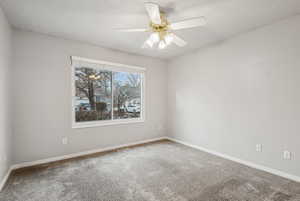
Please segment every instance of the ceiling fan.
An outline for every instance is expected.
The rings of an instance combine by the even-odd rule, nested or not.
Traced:
[[[141,48],[152,48],[157,45],[159,49],[164,49],[169,45],[173,43],[180,47],[184,47],[187,43],[184,40],[173,33],[173,31],[182,29],[186,29],[205,25],[206,21],[204,17],[200,17],[194,18],[189,19],[173,23],[169,23],[166,16],[166,13],[161,10],[158,4],[150,2],[145,2],[145,7],[150,19],[149,28],[125,29],[119,29],[119,31],[126,32],[152,32],[148,39],[144,43]]]

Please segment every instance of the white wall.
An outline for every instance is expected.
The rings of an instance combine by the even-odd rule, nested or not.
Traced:
[[[10,164],[10,148],[11,128],[10,103],[10,67],[11,45],[11,29],[0,6],[0,184],[7,171]]]
[[[261,28],[188,55],[181,57],[170,62],[168,66],[168,76],[169,134],[174,138],[235,157],[289,173],[300,176],[300,25],[300,17],[299,16],[265,27]],[[283,150],[290,150],[293,154],[293,159],[289,161],[283,160]],[[262,143],[264,152],[259,153],[254,150],[257,143]]]
[[[181,140],[242,159],[300,176],[300,150],[299,146],[300,138],[300,108],[299,104],[300,98],[300,67],[300,17],[298,16],[236,37],[210,47],[173,60],[169,63],[167,72],[166,63],[155,59],[123,53],[86,44],[35,33],[17,30],[13,30],[13,62],[14,80],[13,98],[14,110],[13,133],[13,163],[19,163],[111,146],[159,137],[167,134],[166,122],[168,118],[168,132],[170,136]],[[71,71],[69,57],[72,55],[147,67],[146,88],[146,123],[77,129],[71,129]],[[282,150],[290,150],[293,154],[293,160],[287,161],[282,159]],[[254,146],[258,143],[263,144],[263,153],[257,153]],[[65,136],[69,138],[69,144],[63,146],[60,139]]]
[[[14,30],[13,34],[14,62],[14,113],[13,162],[18,163],[27,161],[31,161],[83,151],[134,142],[164,136],[166,135],[166,128],[167,70],[166,63],[162,61],[150,58],[123,53],[78,42],[53,37],[36,33]],[[142,123],[78,129],[71,129],[71,77],[70,56],[72,55],[114,62],[140,66],[147,68],[146,75],[146,122]],[[69,145],[62,145],[61,140],[63,136],[69,137]]]

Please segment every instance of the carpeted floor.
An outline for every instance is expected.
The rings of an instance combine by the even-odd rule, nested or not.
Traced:
[[[14,172],[0,196],[0,201],[300,201],[300,184],[220,158],[185,146],[167,141],[144,145],[140,147],[136,147],[74,160],[52,164],[51,165]]]

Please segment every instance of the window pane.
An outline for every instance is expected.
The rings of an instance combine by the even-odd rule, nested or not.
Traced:
[[[114,105],[114,119],[140,118],[140,115],[142,106],[141,103],[141,74],[137,73],[118,72],[114,72],[113,75],[113,83],[114,91],[113,89]]]
[[[85,67],[76,67],[75,70],[75,90],[76,88],[75,104],[76,122],[80,122],[102,120],[110,120],[111,118],[112,98],[111,93],[111,88],[112,72],[104,70],[97,69]]]

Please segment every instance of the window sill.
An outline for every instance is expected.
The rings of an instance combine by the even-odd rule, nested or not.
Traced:
[[[87,128],[94,127],[109,126],[125,124],[142,123],[146,122],[145,121],[144,119],[125,119],[121,120],[112,120],[97,122],[87,122],[77,123],[73,122],[72,127],[73,128]]]

